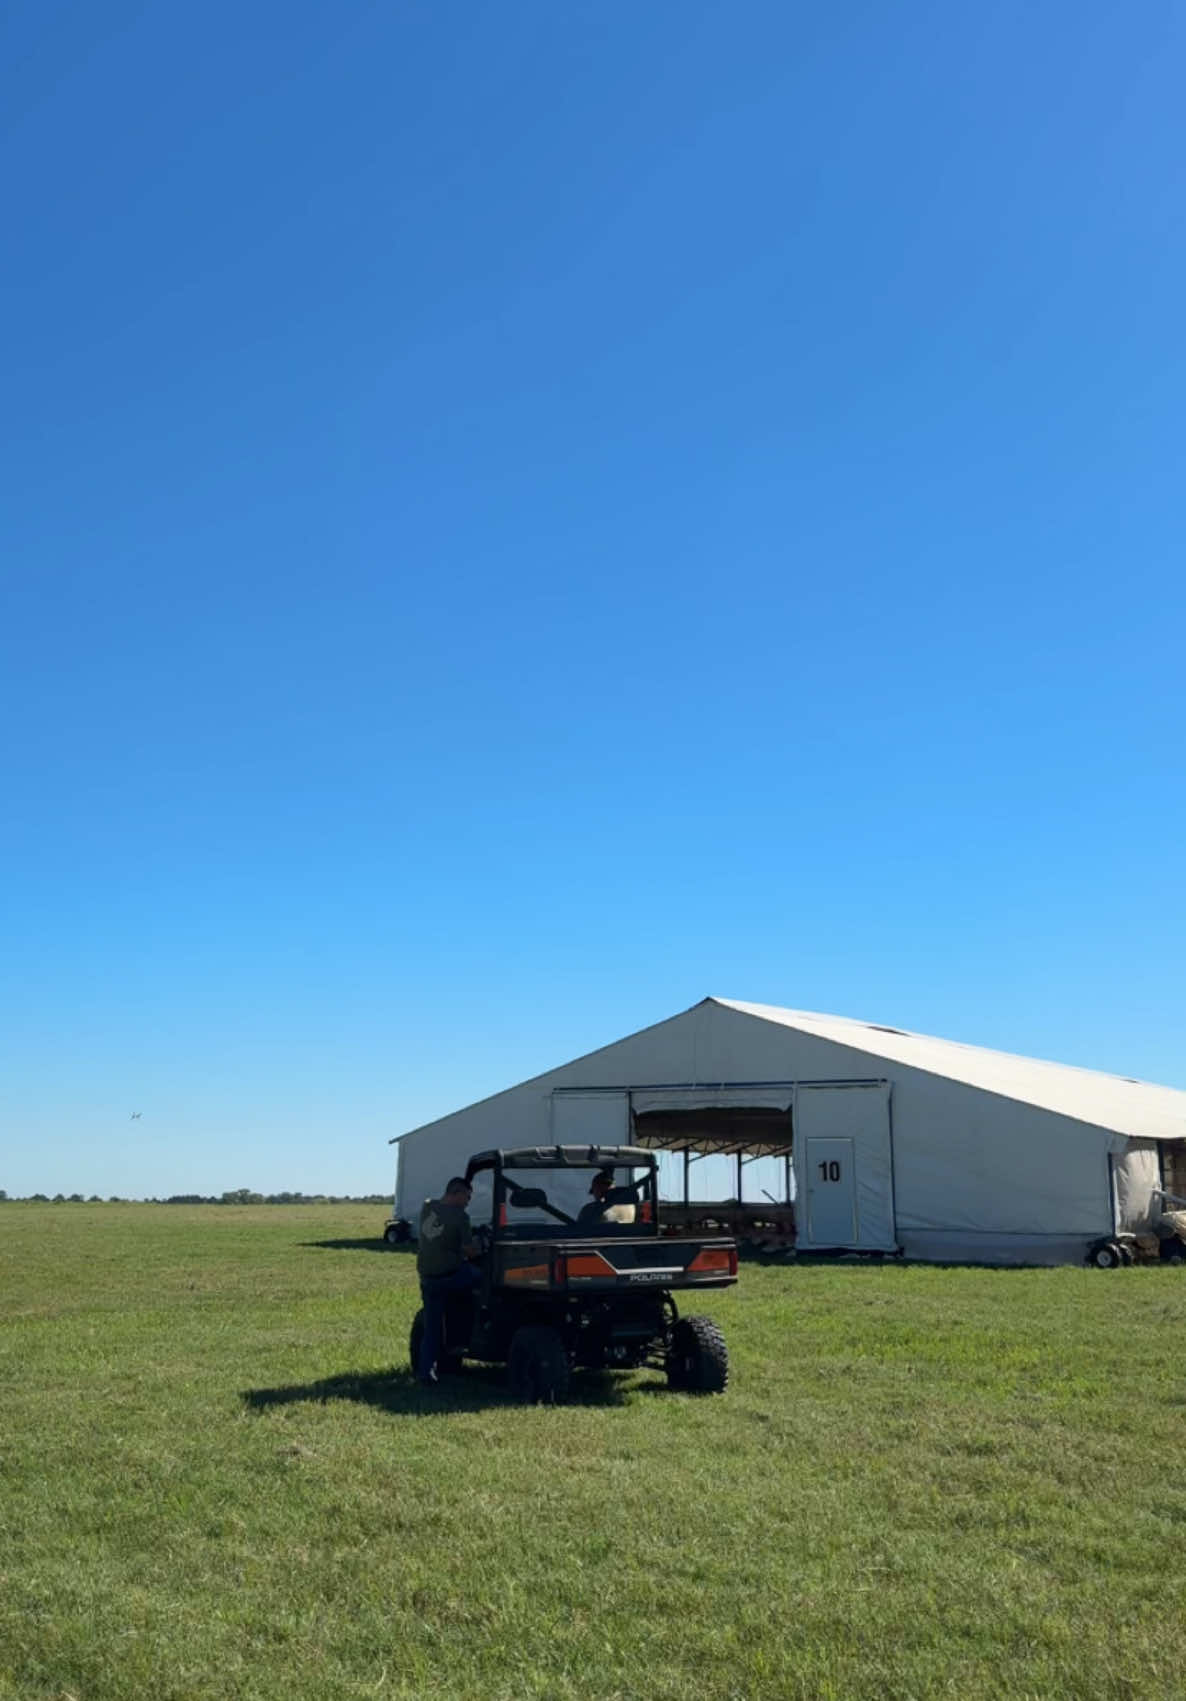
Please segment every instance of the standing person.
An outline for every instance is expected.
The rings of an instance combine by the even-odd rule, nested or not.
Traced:
[[[424,1311],[424,1328],[416,1376],[422,1386],[432,1386],[437,1378],[436,1362],[440,1355],[447,1296],[452,1292],[472,1290],[481,1279],[476,1268],[465,1261],[476,1252],[467,1210],[473,1189],[463,1177],[452,1176],[440,1200],[426,1200],[420,1215],[417,1265]]]

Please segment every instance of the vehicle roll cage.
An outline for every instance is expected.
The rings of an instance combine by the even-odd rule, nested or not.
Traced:
[[[514,1208],[514,1193],[524,1191],[507,1178],[505,1170],[584,1170],[593,1172],[618,1168],[642,1169],[646,1173],[631,1185],[636,1199],[643,1197],[651,1207],[644,1222],[630,1226],[635,1234],[657,1234],[657,1158],[656,1153],[642,1148],[623,1146],[553,1146],[493,1149],[475,1154],[467,1164],[465,1179],[471,1183],[475,1175],[488,1170],[493,1172],[493,1232],[526,1225],[508,1225],[504,1220],[504,1208],[508,1203]],[[583,1237],[589,1232],[579,1221],[544,1199],[533,1206]],[[618,1225],[607,1224],[598,1226],[604,1230]]]
[[[597,1169],[614,1167],[657,1168],[657,1152],[645,1148],[625,1146],[554,1146],[491,1149],[474,1154],[467,1164],[466,1181],[484,1169],[567,1168],[584,1168]]]

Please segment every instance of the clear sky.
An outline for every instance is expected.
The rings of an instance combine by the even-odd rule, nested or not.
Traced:
[[[69,4],[15,0],[0,45],[6,402],[3,483],[0,1186],[21,1192],[384,1191],[392,1180],[389,1136],[715,994],[841,1013],[1186,1086],[1184,710],[1184,21],[1173,4],[579,4]]]

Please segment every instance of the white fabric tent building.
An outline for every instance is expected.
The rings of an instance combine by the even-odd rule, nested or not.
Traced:
[[[915,1259],[1055,1263],[1081,1260],[1093,1242],[1117,1232],[1148,1232],[1161,1207],[1155,1189],[1186,1184],[1186,1092],[853,1020],[710,997],[686,1011],[400,1137],[395,1212],[415,1225],[421,1203],[481,1148],[553,1144],[640,1144],[686,1155],[661,1161],[665,1194],[683,1198],[692,1166],[704,1152],[730,1153],[729,1192],[734,1199],[794,1201],[796,1249],[902,1253]],[[759,1164],[766,1186],[746,1193]]]

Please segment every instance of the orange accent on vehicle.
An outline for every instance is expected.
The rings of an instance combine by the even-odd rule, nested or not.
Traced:
[[[639,1222],[643,1224],[650,1224],[653,1219],[652,1205],[649,1200],[645,1200],[640,1203],[639,1210]]]
[[[504,1281],[508,1283],[547,1283],[549,1272],[547,1264],[537,1264],[524,1266],[513,1266],[506,1269],[504,1273]]]
[[[735,1276],[737,1272],[737,1253],[735,1248],[704,1248],[696,1255],[687,1267],[688,1274],[720,1272]]]
[[[611,1263],[598,1253],[570,1254],[563,1260],[566,1279],[615,1278],[620,1274]]]

